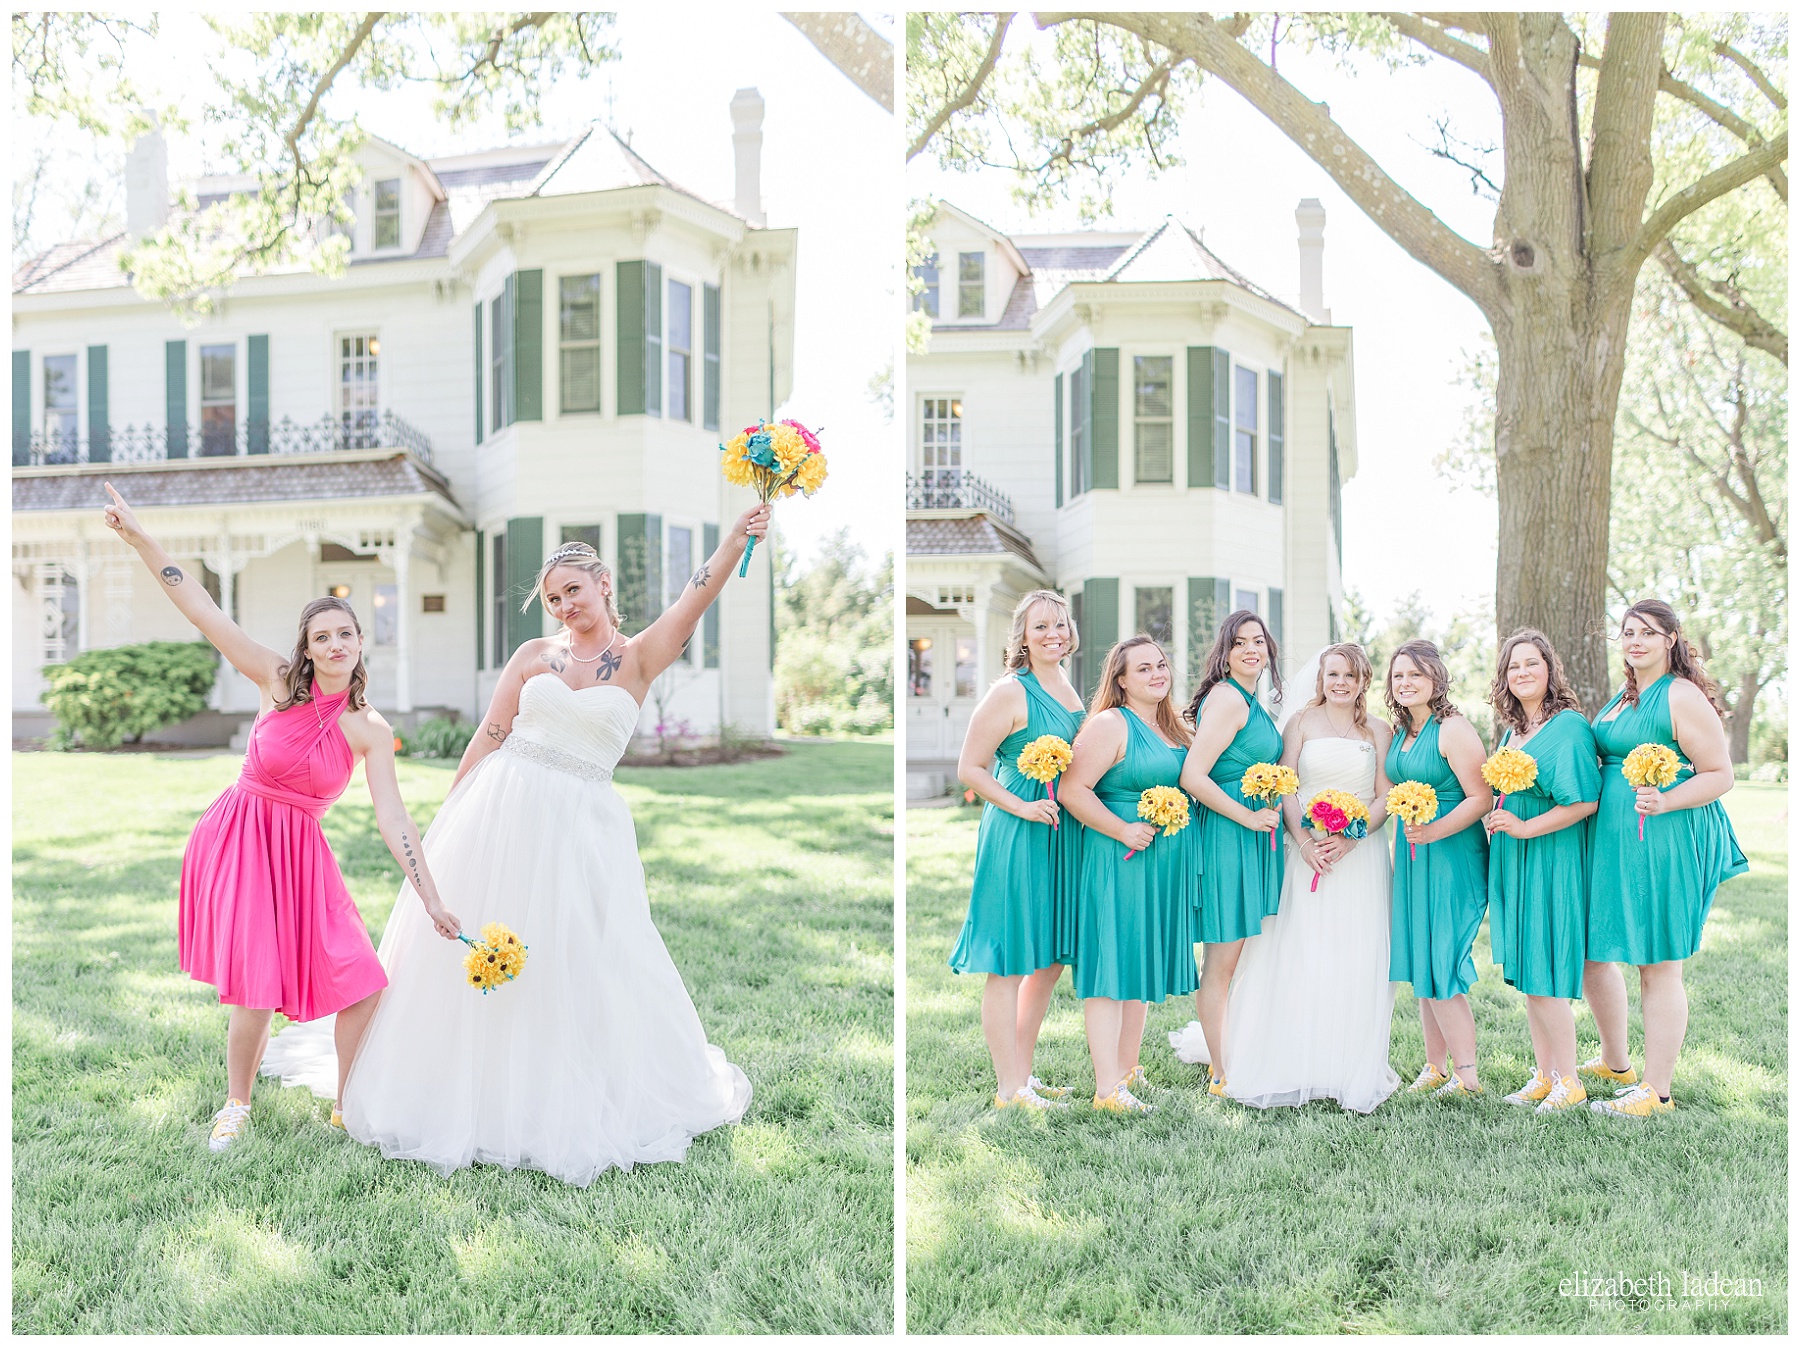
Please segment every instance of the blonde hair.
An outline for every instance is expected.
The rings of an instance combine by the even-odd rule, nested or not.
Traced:
[[[1030,610],[1034,605],[1041,602],[1050,604],[1058,610],[1066,621],[1070,632],[1070,642],[1065,658],[1076,653],[1079,648],[1079,634],[1070,604],[1064,595],[1049,589],[1038,589],[1025,594],[1015,606],[1005,650],[1004,671],[1014,673],[1029,667],[1029,656],[1025,636]]]
[[[541,567],[531,591],[525,598],[521,606],[521,612],[528,611],[534,599],[541,601],[546,580],[553,569],[566,566],[585,572],[593,578],[602,595],[606,612],[613,626],[619,628],[621,620],[614,601],[611,571],[592,546],[581,542],[570,542],[563,545],[550,554]]]
[[[1125,700],[1120,682],[1125,671],[1126,658],[1130,651],[1144,644],[1154,645],[1166,660],[1167,654],[1153,637],[1140,633],[1117,642],[1105,656],[1099,680],[1090,706],[1089,721],[1101,711],[1123,706]],[[1174,681],[1171,672],[1170,685],[1154,710],[1156,724],[1167,738],[1183,748],[1191,744],[1193,732],[1176,713],[1173,697]]]
[[[1356,728],[1365,733],[1369,732],[1367,712],[1367,697],[1373,678],[1372,664],[1363,648],[1355,642],[1341,642],[1328,647],[1321,653],[1313,695],[1302,710],[1325,706],[1325,664],[1334,655],[1344,658],[1360,684],[1353,705],[1353,722]]]

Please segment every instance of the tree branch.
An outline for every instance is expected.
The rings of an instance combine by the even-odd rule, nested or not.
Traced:
[[[797,29],[853,84],[891,114],[895,109],[892,45],[855,12],[816,13],[812,12],[781,12],[781,16]]]
[[[1452,36],[1442,27],[1424,21],[1416,14],[1380,12],[1376,16],[1385,20],[1403,35],[1434,52],[1471,70],[1492,86],[1492,78],[1488,54],[1479,47]]]
[[[1744,71],[1766,97],[1780,110],[1786,110],[1788,100],[1775,85],[1771,83],[1757,65],[1728,44],[1720,42],[1714,45],[1715,53],[1730,61]]]
[[[1786,334],[1762,316],[1736,288],[1716,283],[1723,296],[1716,294],[1699,272],[1678,253],[1672,241],[1665,237],[1656,247],[1654,254],[1664,268],[1698,310],[1717,323],[1735,333],[1749,345],[1775,356],[1784,366],[1788,364],[1788,340]]]
[[[284,141],[295,163],[296,175],[303,172],[304,160],[298,145],[299,139],[316,114],[320,103],[338,74],[350,63],[384,16],[384,12],[374,12],[366,15],[347,45],[317,84],[307,104],[284,137]]]
[[[1786,159],[1787,135],[1785,129],[1772,141],[1709,173],[1670,197],[1644,222],[1631,246],[1630,260],[1633,270],[1642,263],[1677,223],[1717,198],[1763,174]]]
[[[1013,12],[997,14],[996,28],[987,52],[981,64],[959,93],[936,113],[907,151],[906,162],[918,155],[954,114],[967,108],[973,103],[997,64],[1010,23],[1015,16]]]
[[[1614,12],[1608,16],[1605,46],[1595,90],[1591,120],[1587,182],[1590,209],[1588,254],[1600,266],[1627,247],[1641,224],[1645,204],[1656,178],[1650,149],[1666,15]],[[1635,266],[1624,273],[1628,287],[1637,272]]]

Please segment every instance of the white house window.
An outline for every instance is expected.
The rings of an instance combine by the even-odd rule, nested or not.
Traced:
[[[372,333],[340,337],[339,374],[339,409],[341,428],[341,448],[376,448],[379,415],[378,340]]]
[[[599,412],[600,405],[600,276],[592,275],[560,277],[560,336],[561,352],[560,383],[561,411],[566,412]]]
[[[958,253],[958,314],[960,318],[983,317],[985,313],[985,254],[978,251]]]
[[[915,268],[915,273],[923,283],[923,289],[913,297],[913,308],[933,319],[940,317],[939,264],[937,254],[932,254]]]
[[[668,283],[667,354],[667,396],[668,416],[672,419],[691,420],[689,375],[692,349],[692,286],[671,279]]]
[[[373,630],[375,646],[394,646],[397,642],[398,588],[396,584],[377,584],[374,588]]]
[[[201,346],[199,351],[201,376],[201,455],[206,456],[228,456],[235,453],[235,415],[236,409],[235,344]]]
[[[973,637],[958,636],[956,640],[955,686],[954,695],[960,698],[973,698],[977,691],[976,643]]]
[[[1150,635],[1166,648],[1171,645],[1173,636],[1173,586],[1158,587],[1138,587],[1135,591],[1136,613],[1136,631]]]
[[[959,398],[926,398],[923,403],[922,432],[922,478],[926,488],[953,491],[958,487],[962,464],[962,405]]]
[[[380,249],[400,246],[401,239],[400,220],[400,179],[382,179],[375,183],[375,207],[373,221],[373,248]]]
[[[1237,589],[1235,593],[1234,609],[1247,609],[1252,612],[1259,612],[1258,594],[1256,590],[1246,589]]]
[[[694,571],[693,544],[693,529],[670,524],[666,529],[665,537],[664,594],[664,608],[671,606],[680,598]]]
[[[1234,462],[1236,491],[1255,495],[1258,488],[1256,478],[1256,449],[1258,425],[1258,377],[1254,370],[1235,367],[1234,425]]]
[[[932,695],[933,640],[929,637],[917,637],[909,641],[908,652],[908,693],[911,698],[926,699]]]
[[[1172,356],[1139,356],[1134,358],[1135,405],[1135,480],[1140,483],[1173,483],[1172,375]]]
[[[46,458],[51,461],[60,461],[75,450],[78,432],[76,355],[46,356],[43,361],[44,395],[43,399]]]
[[[565,525],[561,526],[560,541],[564,545],[574,542],[582,542],[592,547],[597,555],[600,551],[601,531],[599,524],[591,525]]]
[[[1091,366],[1090,359],[1084,356],[1083,362],[1070,373],[1070,415],[1069,424],[1070,446],[1070,494],[1075,497],[1090,489],[1091,465],[1091,447],[1088,442],[1089,381]]]

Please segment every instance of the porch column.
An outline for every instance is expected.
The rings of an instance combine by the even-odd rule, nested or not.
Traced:
[[[410,588],[410,570],[412,525],[406,522],[396,532],[396,542],[393,553],[393,567],[396,581],[397,603],[395,635],[396,712],[405,713],[413,711],[409,639],[411,603]]]
[[[83,651],[91,648],[90,605],[90,581],[91,573],[89,543],[84,533],[78,534],[75,570],[78,600],[77,647]]]
[[[235,570],[228,525],[222,523],[218,537],[216,555],[207,560],[219,577],[220,594],[219,606],[229,620],[234,610]],[[219,689],[218,710],[230,712],[236,701],[234,694],[238,687],[238,675],[229,660],[221,659],[219,666]]]

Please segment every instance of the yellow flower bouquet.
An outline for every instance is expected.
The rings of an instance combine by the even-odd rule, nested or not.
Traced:
[[[1322,837],[1339,834],[1358,840],[1368,835],[1369,810],[1357,796],[1343,791],[1325,789],[1308,801],[1304,811],[1305,825]],[[1316,871],[1309,890],[1316,892],[1320,875]]]
[[[1528,789],[1535,783],[1538,772],[1537,760],[1522,749],[1508,746],[1496,750],[1482,765],[1481,774],[1485,782],[1499,794],[1494,809],[1503,808],[1506,794]]]
[[[516,978],[525,966],[528,948],[511,930],[501,923],[491,921],[481,928],[481,940],[477,941],[460,931],[456,937],[470,947],[463,960],[467,983],[485,994],[490,990]]]
[[[1027,744],[1018,755],[1016,765],[1021,774],[1044,784],[1049,799],[1055,804],[1054,784],[1056,779],[1072,763],[1072,749],[1068,742],[1056,735],[1043,735]],[[1059,823],[1053,823],[1053,828],[1059,827]]]
[[[722,466],[724,477],[733,485],[753,487],[763,504],[798,493],[810,496],[827,480],[827,463],[816,434],[797,421],[788,419],[778,422],[762,422],[746,428],[718,447],[724,456]],[[756,540],[752,535],[740,565],[740,577],[746,575]]]
[[[1386,797],[1386,809],[1409,824],[1422,825],[1431,822],[1437,815],[1439,804],[1436,792],[1428,783],[1417,781],[1406,781],[1393,785]],[[1409,843],[1409,859],[1416,859],[1416,844]]]
[[[1621,765],[1622,773],[1634,788],[1652,786],[1662,790],[1673,784],[1680,772],[1681,763],[1677,754],[1663,743],[1647,742],[1637,746],[1627,754]],[[1638,820],[1638,838],[1643,839],[1644,815],[1640,813]]]
[[[1244,798],[1260,800],[1266,808],[1274,806],[1281,797],[1297,792],[1299,783],[1295,769],[1279,764],[1260,762],[1247,767],[1240,783],[1240,792]],[[1279,825],[1269,833],[1271,851],[1276,850]]]
[[[1165,786],[1152,786],[1141,792],[1137,810],[1139,818],[1161,828],[1165,836],[1178,832],[1189,824],[1189,810],[1187,795],[1180,788]],[[1136,849],[1129,849],[1123,859],[1129,860],[1136,853]]]

